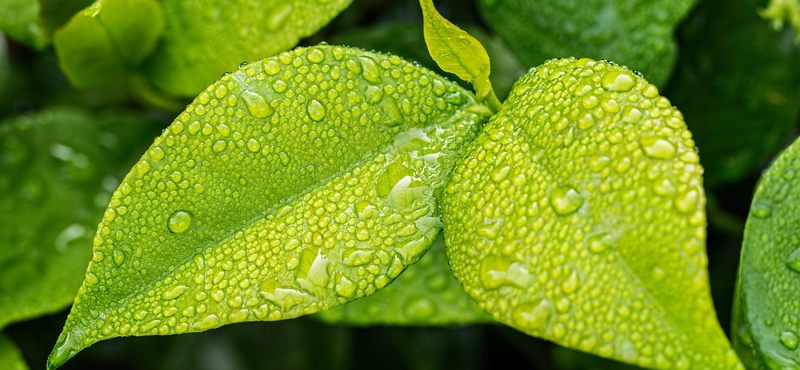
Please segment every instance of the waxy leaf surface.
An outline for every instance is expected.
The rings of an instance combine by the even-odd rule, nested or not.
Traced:
[[[625,67],[584,59],[550,60],[521,78],[497,115],[493,116],[476,140],[463,149],[446,187],[443,202],[443,217],[448,256],[455,276],[473,298],[496,319],[522,331],[573,348],[649,368],[662,369],[742,369],[715,317],[706,270],[704,193],[698,155],[679,111],[651,84]]]
[[[295,46],[301,38],[310,36],[348,6],[351,0],[162,0],[167,22],[164,37],[148,63],[145,73],[156,87],[174,95],[195,96],[223,73],[235,69],[240,63],[272,56]]]
[[[0,369],[7,370],[29,370],[22,355],[18,347],[6,336],[0,333]]]
[[[149,121],[129,114],[93,116],[75,109],[52,109],[35,115],[11,119],[0,123],[0,195],[0,264],[0,330],[8,324],[63,310],[72,302],[81,283],[91,256],[91,238],[96,225],[101,218],[112,192],[118,185],[127,167],[136,161],[135,151],[144,149],[140,139],[158,133],[158,127]]]
[[[81,88],[102,86],[121,78],[135,69],[153,50],[164,29],[164,10],[160,3],[155,0],[98,0],[89,7],[76,14],[64,27],[55,32],[53,39],[56,52],[62,69],[73,85]]]
[[[441,228],[436,197],[455,158],[455,150],[475,136],[488,111],[470,93],[423,68],[398,58],[344,47],[322,45],[299,49],[246,65],[224,77],[203,91],[155,142],[115,192],[94,240],[94,257],[64,329],[49,360],[49,368],[57,367],[78,351],[100,340],[121,336],[162,335],[201,331],[236,322],[286,319],[321,311],[372,293],[385,286],[424,254]]]
[[[680,30],[681,53],[676,74],[666,94],[683,113],[701,154],[706,186],[713,186],[738,180],[764,165],[786,142],[787,136],[797,124],[800,104],[800,50],[794,42],[791,28],[778,33],[754,11],[764,2],[757,0],[707,0],[700,4]]]
[[[446,325],[480,323],[493,321],[464,291],[460,285],[454,278],[447,262],[443,237],[440,233],[427,253],[415,264],[411,266],[388,286],[372,295],[320,313],[316,316],[325,322],[364,326],[375,325]]]
[[[537,66],[549,58],[575,56],[612,60],[627,65],[634,70],[640,71],[653,83],[659,86],[665,85],[672,72],[677,54],[677,48],[673,39],[674,27],[688,12],[696,0],[479,0],[482,13],[489,24],[508,44],[518,55],[527,67]]]
[[[746,224],[740,268],[738,310],[740,324],[744,324],[746,328],[743,338],[751,343],[742,343],[754,347],[758,360],[765,369],[793,369],[800,368],[798,345],[800,341],[800,326],[796,319],[800,313],[800,237],[800,223],[797,216],[800,211],[800,141],[796,141],[783,152],[764,174],[757,188]]]

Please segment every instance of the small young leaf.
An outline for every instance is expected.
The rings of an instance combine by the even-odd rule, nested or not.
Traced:
[[[759,14],[763,17],[772,21],[773,25],[776,30],[781,30],[784,26],[784,22],[788,21],[791,26],[795,29],[797,42],[800,42],[800,32],[796,32],[800,29],[800,1],[796,0],[770,0],[769,4],[766,8],[759,11]]]
[[[344,324],[364,326],[379,325],[446,325],[479,323],[493,321],[463,290],[454,278],[448,265],[443,238],[441,232],[427,253],[415,264],[411,266],[400,276],[387,287],[372,295],[315,315],[323,321],[334,324]]]
[[[460,78],[473,84],[478,99],[482,101],[487,100],[495,108],[499,109],[499,102],[495,96],[489,79],[490,69],[490,62],[488,54],[481,43],[473,37],[440,15],[435,8],[432,0],[420,0],[424,21],[424,36],[430,55],[444,71],[455,74]]]
[[[94,258],[48,365],[52,369],[95,341],[122,336],[162,335],[201,331],[236,322],[286,319],[321,311],[378,291],[424,254],[441,228],[436,197],[455,159],[455,149],[474,138],[488,111],[470,93],[424,69],[398,58],[344,47],[324,45],[299,49],[246,65],[225,76],[202,92],[156,141],[115,192],[94,240]]]
[[[743,369],[716,320],[706,272],[704,194],[698,155],[679,111],[651,84],[625,67],[584,59],[551,60],[520,78],[500,112],[490,120],[477,139],[463,149],[448,181],[443,201],[443,217],[448,256],[455,276],[471,296],[496,319],[522,331],[573,348],[649,368],[666,369]]]
[[[73,85],[81,88],[102,86],[121,78],[136,68],[153,50],[164,29],[164,11],[162,5],[154,0],[98,0],[89,7],[78,13],[62,28],[53,35],[55,49],[62,69]]]
[[[102,217],[108,199],[124,173],[124,169],[135,161],[134,152],[142,148],[141,139],[159,132],[158,127],[151,122],[129,114],[121,116],[106,115],[97,117],[72,109],[52,109],[35,115],[0,122],[0,329],[12,323],[55,312],[67,307],[74,298],[91,257],[91,236],[98,219]]]
[[[746,225],[739,273],[740,295],[737,308],[746,327],[756,353],[767,369],[789,369],[798,367],[797,350],[800,343],[800,324],[791,318],[796,317],[800,311],[797,305],[800,299],[800,251],[797,232],[800,227],[800,222],[797,217],[800,212],[800,178],[796,175],[800,169],[800,140],[797,140],[777,158],[763,176],[756,190]]]
[[[7,337],[0,332],[0,369],[7,370],[28,370],[28,367],[18,347]]]
[[[157,50],[149,61],[144,71],[154,85],[168,93],[181,96],[195,96],[226,71],[234,69],[243,62],[272,56],[295,46],[301,38],[311,35],[326,24],[349,5],[352,0],[265,0],[250,2],[234,0],[162,0],[167,21],[165,34]]]
[[[38,49],[42,49],[50,44],[50,34],[65,22],[74,14],[91,3],[91,0],[4,0],[0,5],[0,30],[14,40]]]
[[[688,12],[697,0],[487,0],[479,0],[482,13],[489,24],[517,54],[526,67],[536,66],[551,58],[577,55],[599,59],[610,59],[642,72],[652,84],[663,87],[671,75],[677,55],[677,49],[673,38],[674,28]]]

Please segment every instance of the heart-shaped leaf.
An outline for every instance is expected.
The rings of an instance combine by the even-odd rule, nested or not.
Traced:
[[[527,333],[573,348],[649,368],[664,369],[743,369],[716,321],[706,272],[704,194],[698,155],[680,112],[658,93],[657,88],[623,66],[572,58],[549,61],[525,75],[518,81],[500,112],[491,119],[477,139],[462,150],[443,197],[443,217],[448,255],[453,272],[470,296],[497,320]]]
[[[800,208],[800,140],[798,140],[782,153],[764,174],[756,190],[746,225],[740,267],[739,281],[738,320],[746,326],[744,336],[751,343],[742,343],[755,349],[758,359],[766,369],[790,369],[799,367],[798,348],[800,341],[800,324],[797,319],[800,315],[798,304],[800,297],[800,221],[798,215]],[[742,327],[734,327],[735,332]]]
[[[205,89],[155,142],[115,192],[94,240],[94,257],[63,331],[49,360],[49,368],[57,367],[80,350],[97,341],[120,336],[170,334],[201,331],[236,322],[286,319],[321,311],[372,293],[385,286],[423,255],[440,229],[437,194],[455,159],[455,150],[475,136],[488,111],[472,94],[424,69],[399,58],[344,47],[324,45],[299,49],[246,65]]]
[[[7,370],[28,370],[27,364],[25,362],[19,349],[10,339],[1,333],[0,334],[0,369]]]
[[[117,187],[125,169],[136,161],[135,152],[143,149],[142,140],[159,132],[158,126],[151,121],[131,114],[108,114],[94,116],[78,110],[61,108],[44,111],[36,115],[17,118],[0,122],[0,231],[0,329],[9,324],[62,310],[72,302],[84,276],[91,253],[92,231],[101,217],[113,190]]]
[[[427,253],[415,264],[411,266],[388,286],[375,294],[318,314],[317,317],[326,322],[365,326],[374,325],[446,325],[479,323],[493,321],[464,291],[454,278],[447,262],[443,237],[440,233]]]

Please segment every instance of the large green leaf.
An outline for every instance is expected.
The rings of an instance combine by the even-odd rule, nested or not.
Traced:
[[[642,72],[653,83],[662,87],[671,75],[677,54],[677,50],[673,37],[674,27],[697,0],[478,0],[483,14],[490,25],[508,44],[515,51],[526,66],[531,67],[541,64],[546,58],[576,56],[612,60]]]
[[[752,341],[749,345],[755,349],[758,359],[768,369],[800,369],[798,345],[800,341],[800,323],[798,323],[800,298],[800,247],[798,213],[800,206],[800,179],[797,174],[800,169],[800,139],[782,153],[765,173],[756,189],[745,230],[739,277],[740,295],[738,300],[739,320],[745,324],[748,332],[742,337]]]
[[[457,82],[464,86],[469,86],[455,75],[443,72],[433,60],[427,50],[423,34],[423,28],[416,24],[390,24],[350,30],[333,35],[329,40],[333,43],[358,47],[368,50],[378,50],[400,56],[418,62],[428,68]],[[488,34],[476,25],[465,25],[463,29],[480,41],[488,53],[493,65],[492,72],[489,77],[497,96],[501,99],[505,98],[516,80],[526,72],[516,57],[499,37]]]
[[[91,3],[91,0],[4,0],[0,5],[0,31],[20,42],[38,49],[42,49],[50,43],[50,36],[53,31],[64,23],[76,12]]]
[[[316,316],[327,323],[340,323],[354,325],[445,325],[479,323],[492,321],[463,290],[454,278],[448,265],[443,237],[439,234],[428,252],[418,262],[410,267],[387,287],[370,296],[320,313]]]
[[[63,71],[73,85],[82,88],[102,86],[121,78],[132,71],[151,53],[164,29],[164,11],[160,3],[155,0],[98,0],[89,7],[76,14],[66,25],[55,33],[53,42]]]
[[[496,319],[529,334],[551,340],[559,344],[649,368],[666,369],[743,369],[716,320],[706,272],[704,193],[698,155],[680,112],[658,93],[657,88],[623,66],[572,58],[549,61],[520,78],[500,111],[473,142],[463,150],[448,182],[443,201],[443,219],[451,269],[472,298]]]
[[[7,370],[29,370],[24,360],[20,351],[14,343],[7,337],[0,332],[0,369]]]
[[[436,196],[454,160],[456,149],[475,136],[488,111],[471,94],[425,69],[397,58],[333,45],[298,49],[247,65],[225,76],[202,92],[156,141],[115,192],[94,240],[94,257],[66,325],[49,360],[49,368],[57,367],[80,350],[98,341],[119,336],[169,334],[201,331],[236,322],[285,319],[320,311],[378,291],[424,254],[441,228]]]
[[[224,72],[236,68],[240,63],[272,56],[296,45],[300,39],[314,33],[350,4],[351,0],[163,0],[167,23],[164,37],[148,64],[145,72],[155,86],[169,93],[184,96],[195,96]]]
[[[800,105],[800,52],[793,41],[792,31],[775,32],[766,21],[759,17],[755,10],[764,2],[758,0],[705,0],[682,27],[680,35],[681,53],[675,78],[666,95],[682,110],[702,156],[707,184],[712,185],[737,180],[750,173],[775,153],[796,124]]]
[[[111,193],[118,184],[127,166],[135,161],[132,151],[142,148],[140,139],[159,131],[152,122],[130,115],[106,115],[97,117],[72,109],[52,109],[33,116],[17,118],[0,123],[0,232],[0,329],[10,323],[25,320],[63,309],[74,299],[91,256],[91,234],[102,215]]]

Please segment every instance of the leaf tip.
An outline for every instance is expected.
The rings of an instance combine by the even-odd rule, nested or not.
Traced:
[[[65,331],[61,333],[53,349],[48,357],[46,365],[46,370],[54,370],[58,368],[84,348],[78,342],[74,332],[71,332]]]

